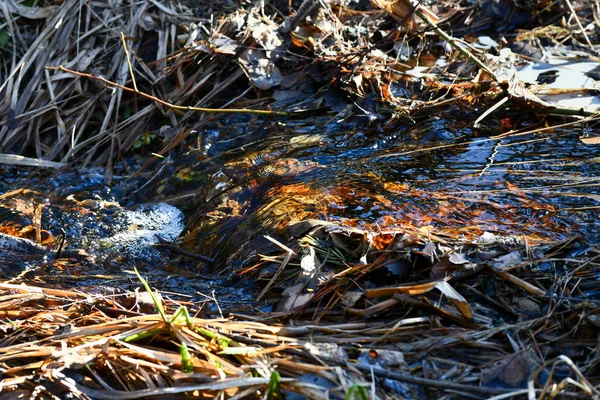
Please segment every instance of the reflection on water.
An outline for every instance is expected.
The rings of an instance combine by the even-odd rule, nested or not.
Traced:
[[[473,238],[485,231],[509,235],[525,235],[532,240],[555,240],[577,235],[594,242],[600,239],[595,218],[600,199],[598,188],[600,146],[585,145],[578,138],[585,133],[580,129],[557,129],[536,134],[517,134],[500,137],[481,137],[469,127],[448,129],[446,121],[435,118],[425,123],[393,132],[346,131],[310,128],[289,123],[285,134],[229,157],[216,169],[230,181],[226,196],[229,210],[234,203],[238,209],[234,218],[241,224],[244,220],[239,217],[252,215],[253,225],[261,225],[260,218],[269,220],[270,226],[283,225],[295,219],[314,218],[341,222],[374,230],[411,226],[415,227],[432,226],[436,231],[455,237]],[[206,226],[205,230],[219,228],[229,212],[224,207],[220,219],[208,215],[205,208],[188,227]]]
[[[198,133],[196,150],[174,155],[142,173],[131,174],[133,163],[128,160],[117,165],[114,188],[102,185],[103,169],[60,172],[49,177],[26,171],[12,169],[0,179],[0,191],[4,193],[26,187],[26,191],[3,197],[0,206],[3,233],[36,240],[31,227],[40,218],[44,244],[55,249],[63,231],[66,236],[65,250],[74,253],[82,249],[88,255],[74,254],[76,265],[89,265],[90,273],[113,273],[121,269],[128,252],[109,252],[120,246],[108,245],[110,238],[146,232],[153,238],[156,231],[126,217],[133,214],[122,206],[135,209],[143,203],[170,202],[185,209],[188,224],[184,232],[184,247],[212,257],[228,256],[241,258],[264,251],[264,234],[277,233],[285,241],[297,237],[285,230],[291,222],[312,219],[331,221],[376,232],[428,227],[438,235],[472,240],[486,231],[504,235],[526,235],[530,241],[557,240],[579,235],[591,243],[600,241],[596,215],[600,204],[599,182],[600,146],[586,145],[579,138],[593,133],[589,130],[565,128],[534,134],[521,133],[494,137],[472,130],[468,122],[433,119],[392,130],[343,129],[333,121],[319,119],[301,122],[293,121],[263,124],[233,123]],[[4,267],[36,264],[39,257],[28,260],[16,252]],[[83,261],[102,250],[113,255],[103,258],[103,269]],[[178,225],[174,215],[165,212],[165,226]],[[130,256],[130,267],[144,260]],[[14,274],[7,270],[2,273],[8,277]]]
[[[39,218],[43,251],[32,251],[0,245],[0,277],[18,282],[30,280],[97,291],[107,284],[110,291],[136,284],[130,272],[135,265],[162,290],[194,295],[216,291],[220,302],[242,307],[254,300],[252,278],[242,281],[247,287],[242,289],[214,275],[215,280],[199,279],[197,274],[207,272],[196,260],[176,259],[176,255],[165,253],[160,257],[142,257],[130,250],[143,240],[154,240],[159,229],[153,223],[172,228],[164,238],[171,240],[181,228],[179,210],[166,205],[158,206],[159,216],[139,206],[144,203],[171,203],[185,210],[187,223],[180,242],[184,249],[208,256],[237,270],[247,260],[255,264],[259,255],[281,250],[263,237],[268,234],[290,244],[308,231],[292,230],[290,223],[314,219],[330,221],[376,233],[421,229],[452,239],[472,240],[487,231],[502,235],[526,235],[529,241],[556,240],[578,235],[591,242],[600,242],[597,218],[600,195],[598,188],[600,146],[584,145],[578,137],[592,133],[577,129],[559,129],[537,134],[522,134],[496,138],[471,130],[468,122],[434,119],[394,130],[342,129],[333,121],[321,120],[268,123],[256,128],[256,124],[234,123],[200,132],[193,139],[198,145],[195,150],[174,154],[145,170],[140,168],[147,160],[136,163],[128,159],[116,165],[115,184],[111,189],[102,184],[104,171],[100,168],[44,174],[10,168],[0,178],[0,233],[36,241],[35,222]],[[67,236],[60,261],[54,258],[63,233]],[[151,219],[137,219],[140,212]]]

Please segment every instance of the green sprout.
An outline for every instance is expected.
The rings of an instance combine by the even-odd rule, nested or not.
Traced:
[[[188,373],[192,373],[193,371],[193,363],[191,360],[191,355],[186,345],[183,341],[180,346],[181,363],[182,367],[182,371]]]
[[[345,400],[368,400],[368,394],[366,388],[358,384],[352,384],[348,389],[347,393],[345,397]]]
[[[283,395],[281,389],[280,383],[281,379],[280,375],[278,371],[273,371],[270,380],[267,391],[267,400],[274,400],[283,399]]]

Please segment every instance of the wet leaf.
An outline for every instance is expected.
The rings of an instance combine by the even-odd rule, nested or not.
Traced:
[[[537,359],[537,355],[531,350],[507,356],[492,364],[483,370],[482,377],[482,381],[485,386],[495,387],[518,388],[527,386],[527,381],[533,371],[537,369],[536,365]]]
[[[385,183],[384,184],[384,188],[389,191],[395,193],[400,193],[408,191],[411,187],[407,184],[403,184],[392,182],[387,182]]]
[[[512,182],[507,181],[506,184],[508,189],[512,192],[519,193],[517,194],[522,194],[522,190],[516,185],[511,183]]]

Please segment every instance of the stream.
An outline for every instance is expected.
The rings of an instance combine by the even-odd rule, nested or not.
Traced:
[[[233,307],[250,307],[257,290],[249,280],[232,284],[226,272],[276,248],[267,246],[263,235],[272,235],[289,244],[297,240],[288,227],[301,220],[321,220],[372,232],[392,231],[401,228],[427,229],[456,240],[475,240],[486,231],[503,236],[520,236],[532,243],[562,240],[576,235],[593,244],[600,240],[597,218],[600,168],[600,146],[588,145],[579,140],[591,133],[589,129],[565,127],[529,134],[524,123],[517,133],[503,135],[490,129],[474,130],[464,111],[456,110],[391,129],[375,129],[359,119],[351,124],[320,117],[307,121],[256,121],[238,117],[191,134],[189,140],[196,143],[194,150],[177,152],[164,159],[156,159],[143,169],[149,158],[137,155],[115,165],[115,184],[110,188],[103,184],[104,169],[97,167],[50,172],[6,167],[0,179],[0,242],[2,279],[14,282],[31,281],[77,287],[82,290],[125,290],[136,283],[132,272],[133,266],[152,276],[151,280],[160,290],[194,298],[220,299]],[[201,262],[153,246],[157,243],[176,241],[185,249],[216,259],[216,271]]]

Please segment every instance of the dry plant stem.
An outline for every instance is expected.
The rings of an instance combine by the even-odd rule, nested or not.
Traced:
[[[503,271],[499,271],[495,269],[492,269],[495,274],[499,277],[519,287],[531,295],[539,297],[543,297],[546,296],[546,292],[519,278],[513,275]]]
[[[235,379],[229,379],[217,380],[204,384],[175,387],[158,388],[133,391],[118,391],[120,390],[104,391],[95,389],[91,389],[75,383],[75,387],[81,392],[93,398],[110,400],[137,399],[144,397],[157,396],[165,396],[188,392],[201,391],[212,391],[251,386],[267,385],[271,378],[247,378]],[[286,378],[281,378],[281,382],[292,382],[294,379]],[[59,381],[64,384],[67,381]]]
[[[417,8],[416,13],[419,17],[425,21],[437,34],[450,44],[450,45],[472,61],[480,68],[490,75],[491,78],[498,82],[498,79],[495,73],[490,70],[486,65],[467,49],[459,44],[454,38],[442,30],[432,21],[430,17],[421,10]]]
[[[121,31],[121,38],[123,47],[125,54],[128,67],[131,77],[133,86],[135,91],[139,91],[138,90],[132,65],[130,58],[130,56],[125,39],[125,35]]]
[[[112,87],[118,88],[122,90],[134,93],[174,110],[213,113],[227,113],[250,114],[274,116],[289,116],[293,114],[289,112],[262,110],[240,109],[218,109],[175,105],[151,95],[116,83],[108,80],[106,78],[76,71],[61,66],[55,67],[46,67],[47,69],[55,71],[60,71],[83,77],[100,81]]]
[[[586,32],[585,28],[584,28],[571,3],[570,0],[564,0],[567,5],[571,13],[582,33],[589,47],[592,51],[594,51],[594,47],[589,38]]]
[[[374,369],[369,366],[353,365],[353,367],[363,372],[373,374],[379,377],[392,379],[408,383],[434,388],[441,390],[452,390],[485,395],[494,395],[508,393],[510,390],[488,387],[483,387],[460,384],[446,381],[423,378],[418,377],[402,373],[388,371],[384,370]]]
[[[487,67],[483,62],[467,49],[459,44],[454,38],[442,30],[425,14],[421,10],[417,9],[416,14],[422,19],[441,37],[462,54],[473,62],[480,68],[486,72],[496,82],[500,83],[496,74]],[[565,115],[588,117],[594,117],[599,114],[595,111],[587,111],[581,108],[576,109],[567,107],[553,107],[540,111],[548,114]]]
[[[269,282],[257,297],[256,299],[257,303],[263,297],[279,276],[282,273],[286,266],[292,258],[292,257],[297,255],[295,251],[284,245],[275,239],[272,238],[266,234],[265,238],[284,249],[288,253],[278,269]]]
[[[384,378],[388,378],[404,382],[437,389],[440,390],[448,390],[460,392],[487,395],[507,395],[514,396],[529,393],[528,389],[515,390],[490,387],[474,386],[450,382],[442,380],[436,380],[418,377],[402,373],[394,372],[378,369],[374,369],[369,366],[353,365],[353,367],[363,372],[372,374]],[[565,398],[582,399],[587,398],[577,393],[565,393],[564,391],[559,394]],[[543,392],[542,390],[536,389],[535,392],[538,393]],[[505,398],[503,397],[495,397],[498,398]]]
[[[61,168],[65,166],[65,163],[51,161],[40,159],[26,157],[18,155],[0,153],[0,164],[15,165],[36,167],[41,168]]]

